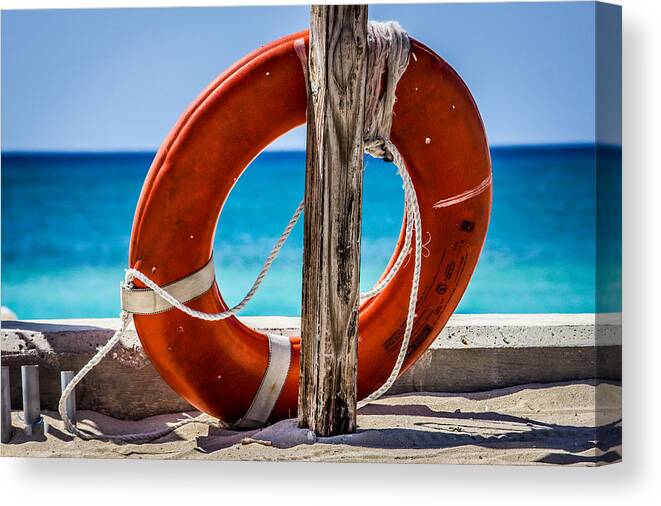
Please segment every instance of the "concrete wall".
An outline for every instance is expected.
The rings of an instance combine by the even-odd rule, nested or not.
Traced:
[[[521,384],[576,380],[621,380],[621,320],[619,314],[545,314],[541,315],[455,315],[427,352],[391,389],[392,393],[412,391],[462,392],[487,390]],[[20,364],[39,364],[41,372],[41,395],[43,409],[56,409],[59,393],[59,371],[67,369],[79,370],[112,335],[120,322],[116,319],[54,320],[40,322],[2,321],[2,365],[10,366],[13,408],[20,408]],[[88,375],[77,392],[78,408],[95,410],[120,418],[141,418],[159,413],[181,411],[191,407],[171,390],[156,373],[143,351],[135,331],[131,329],[108,357]],[[300,323],[298,318],[280,317],[244,317],[244,322],[259,330],[290,335],[298,334]]]

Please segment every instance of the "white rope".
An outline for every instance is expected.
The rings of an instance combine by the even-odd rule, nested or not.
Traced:
[[[358,403],[359,408],[377,399],[387,392],[398,377],[407,354],[414,323],[419,286],[422,257],[422,225],[417,195],[403,158],[397,148],[390,140],[390,135],[397,84],[408,66],[410,44],[408,36],[401,26],[395,22],[380,23],[370,22],[368,26],[368,66],[369,70],[366,97],[365,132],[366,130],[365,149],[371,155],[394,163],[402,180],[405,194],[405,217],[406,223],[405,242],[397,259],[383,280],[364,296],[369,298],[385,288],[395,276],[411,249],[411,235],[415,233],[414,268],[405,329],[399,352],[392,370],[385,383],[373,393]],[[380,92],[384,73],[386,76],[384,93]]]
[[[132,320],[132,315],[122,311],[121,318],[121,326],[112,337],[74,377],[62,392],[58,407],[59,413],[67,431],[85,440],[98,439],[96,440],[131,442],[146,442],[160,438],[186,425],[193,423],[198,423],[216,427],[227,427],[223,421],[214,422],[197,418],[187,418],[173,423],[162,429],[146,433],[128,434],[97,434],[82,430],[73,424],[66,409],[66,403],[72,392],[89,371],[95,367],[112,349],[121,339]]]
[[[395,364],[387,380],[381,387],[359,403],[359,408],[381,396],[392,386],[398,376],[406,356],[414,322],[422,258],[421,219],[416,192],[402,156],[389,138],[397,83],[405,71],[409,56],[409,38],[399,24],[393,22],[383,23],[370,22],[368,37],[369,48],[368,65],[370,71],[367,84],[365,126],[365,151],[371,155],[395,163],[403,183],[405,205],[404,209],[405,231],[404,243],[397,258],[381,281],[368,291],[360,294],[361,302],[381,292],[390,283],[410,253],[412,237],[415,232],[415,262],[404,336]],[[95,439],[130,442],[143,442],[160,438],[187,424],[202,423],[213,426],[228,427],[221,421],[216,424],[206,420],[188,418],[170,425],[166,428],[147,433],[114,435],[98,434],[80,430],[71,421],[66,410],[66,402],[75,388],[90,370],[104,358],[121,339],[132,320],[132,315],[123,311],[121,315],[122,324],[112,337],[74,377],[61,394],[58,410],[67,431],[83,439]],[[269,255],[248,293],[236,306],[219,313],[208,313],[196,310],[179,301],[143,273],[132,268],[126,270],[124,285],[132,288],[135,278],[174,307],[194,318],[210,321],[222,320],[236,314],[247,305],[257,291],[275,259],[294,228],[304,209],[303,200],[298,206]],[[386,71],[385,92],[380,94],[381,79]],[[304,59],[297,46],[297,54]],[[304,69],[308,66],[305,60]]]
[[[414,269],[404,335],[396,361],[387,380],[380,388],[358,403],[358,409],[384,395],[391,387],[398,377],[407,354],[409,344],[413,329],[419,287],[422,258],[422,227],[418,201],[410,176],[407,172],[405,162],[396,147],[388,141],[387,146],[393,158],[393,162],[398,168],[404,184],[405,192],[411,196],[410,201],[407,205],[406,219],[407,223],[407,235],[409,224],[411,224],[415,237],[414,260]]]
[[[131,288],[134,279],[138,279],[160,297],[181,311],[194,318],[209,321],[216,321],[225,319],[236,314],[248,304],[257,291],[270,268],[290,234],[303,211],[304,205],[302,201],[295,211],[282,234],[272,249],[260,272],[254,282],[251,288],[244,298],[235,306],[225,311],[218,313],[208,313],[195,310],[180,302],[156,283],[140,271],[131,268],[126,270],[125,284]]]
[[[66,410],[66,403],[75,388],[82,380],[112,349],[121,339],[133,319],[133,315],[122,310],[121,317],[121,326],[111,338],[73,378],[62,392],[58,406],[58,410],[66,429],[71,433],[83,439],[95,439],[112,441],[141,442],[157,439],[166,435],[185,425],[193,423],[201,423],[213,426],[229,427],[225,423],[220,421],[216,424],[205,420],[190,418],[176,422],[163,429],[148,433],[115,435],[101,434],[96,434],[81,430],[73,424]],[[252,299],[282,247],[291,233],[303,210],[303,202],[301,202],[278,240],[272,249],[253,285],[242,301],[230,309],[221,313],[211,314],[194,310],[176,299],[137,269],[126,269],[124,284],[132,287],[133,280],[137,278],[158,295],[178,309],[195,318],[211,321],[224,319],[237,313]]]

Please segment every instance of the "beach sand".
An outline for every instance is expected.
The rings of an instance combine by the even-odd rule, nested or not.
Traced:
[[[416,393],[385,397],[359,411],[358,432],[350,435],[316,439],[308,430],[297,429],[295,420],[284,420],[264,429],[242,432],[217,429],[200,424],[188,425],[157,441],[145,444],[127,444],[73,439],[64,433],[61,421],[50,411],[45,416],[51,427],[49,434],[37,441],[26,438],[17,412],[13,413],[14,434],[11,441],[1,446],[2,456],[35,457],[247,460],[264,461],[293,461],[477,464],[537,464],[596,465],[620,461],[621,457],[621,386],[607,383],[574,382],[520,386],[486,392],[462,394]],[[90,411],[78,411],[79,427],[112,433],[143,432],[157,429],[182,418],[182,414],[164,415],[137,421],[118,420]],[[196,411],[189,416],[201,416]]]

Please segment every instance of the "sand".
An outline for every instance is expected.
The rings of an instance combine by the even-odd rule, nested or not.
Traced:
[[[1,447],[2,456],[40,457],[248,460],[263,461],[385,462],[394,463],[599,465],[621,460],[621,388],[618,384],[573,382],[522,386],[479,393],[457,394],[422,393],[402,394],[382,399],[360,410],[358,420],[359,429],[355,434],[330,438],[317,438],[306,430],[296,428],[295,420],[285,420],[263,429],[245,432],[228,431],[199,424],[188,425],[155,442],[143,444],[124,444],[74,439],[63,432],[61,420],[50,411],[45,416],[51,427],[49,434],[39,440],[29,440],[24,433],[17,413],[13,413],[14,433],[11,441]],[[156,429],[182,418],[182,414],[164,415],[137,421],[118,420],[90,411],[79,411],[80,427],[109,433],[142,432]],[[189,416],[202,416],[196,412],[189,412]]]

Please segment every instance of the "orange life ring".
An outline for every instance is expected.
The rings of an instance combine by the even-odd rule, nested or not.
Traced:
[[[217,78],[186,111],[161,147],[149,171],[136,209],[130,245],[130,265],[146,274],[161,286],[171,283],[203,268],[210,261],[217,220],[235,181],[255,157],[275,139],[306,121],[306,83],[293,43],[309,34],[303,32],[279,39],[246,56]],[[491,204],[491,162],[483,125],[472,95],[455,71],[429,48],[411,38],[412,59],[398,85],[391,138],[405,160],[418,197],[425,245],[415,323],[402,373],[415,362],[439,334],[462,297],[480,255],[488,227]],[[144,348],[158,372],[174,390],[199,410],[231,423],[241,419],[249,409],[264,378],[269,362],[270,345],[268,337],[248,327],[234,317],[214,322],[198,320],[174,309],[156,314],[135,315],[135,326]],[[414,262],[407,262],[384,290],[361,306],[359,320],[358,397],[363,398],[381,386],[389,375],[402,342]],[[268,421],[296,416],[297,405],[300,337],[290,338],[291,360]],[[187,305],[211,313],[228,309],[214,281],[212,288]],[[402,249],[403,234],[392,258]]]

